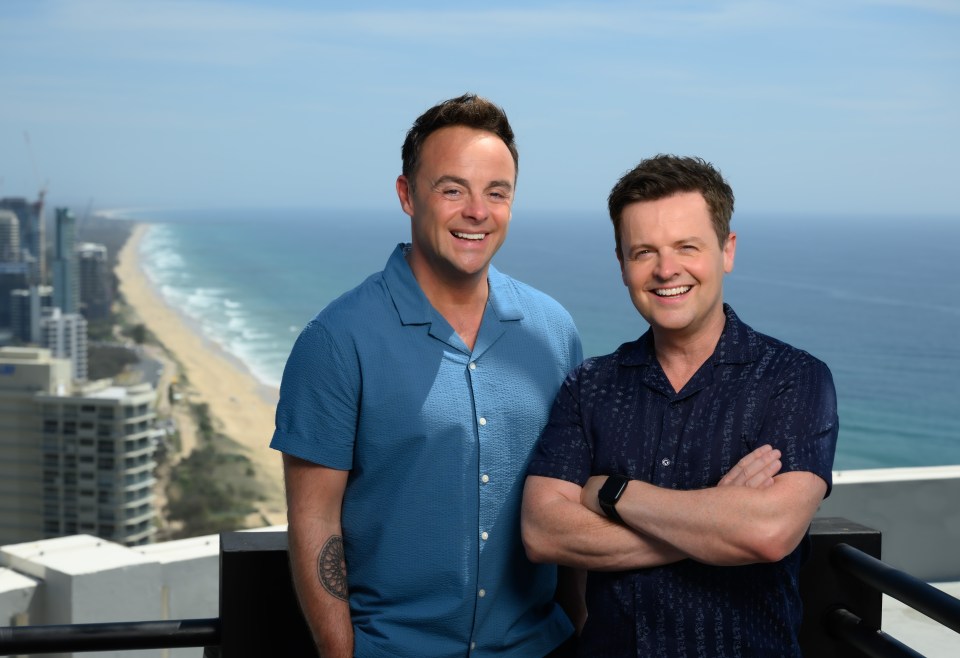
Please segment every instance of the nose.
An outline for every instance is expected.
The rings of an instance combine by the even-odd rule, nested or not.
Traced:
[[[674,277],[679,273],[680,267],[674,253],[671,249],[663,249],[657,254],[656,265],[653,273],[656,278],[662,281],[667,281]]]
[[[481,194],[471,194],[467,196],[463,211],[464,216],[477,222],[485,220],[489,215],[489,209],[486,201]]]

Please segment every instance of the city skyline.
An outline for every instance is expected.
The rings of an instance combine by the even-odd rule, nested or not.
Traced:
[[[960,5],[945,1],[865,0],[840,3],[654,2],[486,3],[481,9],[437,8],[431,3],[325,3],[322,8],[301,0],[122,3],[117,0],[13,2],[0,7],[0,196],[35,197],[40,189],[49,190],[47,207],[198,206],[241,207],[314,206],[382,209],[399,213],[392,184],[400,169],[399,148],[411,119],[435,102],[471,90],[504,105],[515,128],[521,156],[517,209],[602,211],[611,184],[641,158],[660,152],[700,155],[718,165],[737,190],[739,211],[784,214],[919,216],[956,214],[952,199],[960,137]]]

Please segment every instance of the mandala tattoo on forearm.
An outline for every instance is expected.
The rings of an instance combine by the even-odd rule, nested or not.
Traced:
[[[319,580],[326,591],[336,598],[346,601],[348,596],[346,580],[346,568],[342,536],[332,535],[323,546],[317,560],[317,569]]]

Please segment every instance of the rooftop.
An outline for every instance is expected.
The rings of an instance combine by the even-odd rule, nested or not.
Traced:
[[[0,549],[0,561],[25,574],[43,579],[49,569],[72,576],[93,573],[143,564],[151,561],[136,551],[103,539],[89,535],[75,535],[4,546]]]

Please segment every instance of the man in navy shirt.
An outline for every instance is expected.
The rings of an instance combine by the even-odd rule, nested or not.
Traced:
[[[580,639],[581,656],[799,656],[798,636],[801,614],[797,575],[806,550],[806,532],[821,500],[829,493],[838,425],[834,386],[827,366],[809,354],[750,329],[723,302],[722,277],[733,269],[736,239],[729,226],[734,200],[732,190],[717,170],[701,159],[659,155],[642,162],[619,181],[608,198],[622,277],[634,304],[651,328],[641,338],[608,355],[587,360],[565,380],[530,466],[523,499],[522,530],[527,553],[535,561],[554,562],[590,570],[587,586],[587,620]],[[752,451],[768,444],[781,459],[779,472],[761,486],[722,486],[721,476]]]

